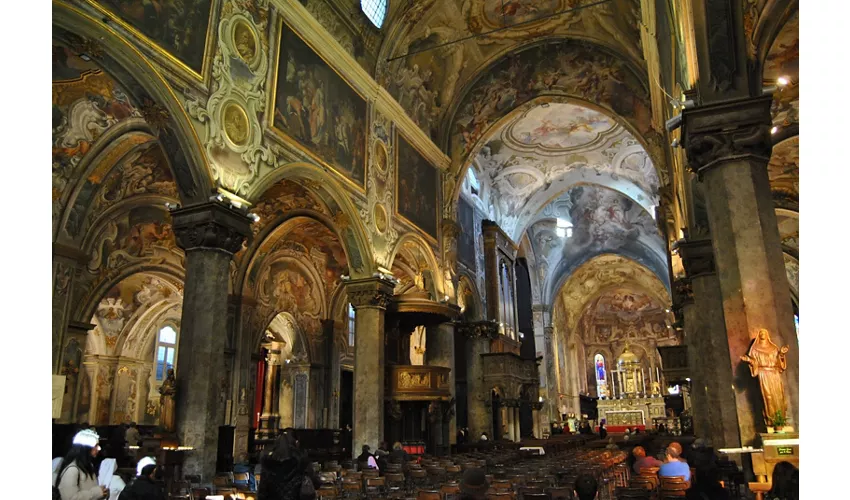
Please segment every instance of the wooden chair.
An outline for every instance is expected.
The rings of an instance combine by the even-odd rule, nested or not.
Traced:
[[[566,500],[572,499],[573,495],[573,487],[551,487],[546,490],[550,495],[553,500],[559,500],[568,499]]]
[[[662,497],[682,497],[686,496],[686,492],[690,486],[687,482],[667,482],[661,486],[660,493]]]
[[[547,493],[531,493],[529,494],[525,494],[520,497],[523,500],[551,500],[551,495]]]
[[[488,492],[486,495],[487,500],[513,500],[513,494],[509,492]]]
[[[651,491],[641,488],[626,488],[620,487],[615,489],[615,495],[618,500],[649,500],[651,497]]]
[[[365,488],[367,495],[372,494],[382,494],[382,495],[386,493],[386,477],[376,477],[374,478],[367,478]]]
[[[749,482],[748,485],[750,491],[753,492],[756,500],[763,500],[766,493],[768,493],[772,487],[772,483],[768,482],[763,483],[757,482]]]
[[[323,485],[317,490],[317,494],[318,500],[333,499],[337,499],[339,494],[335,486],[329,485]]]
[[[197,488],[192,488],[191,494],[193,500],[205,500],[207,496],[211,495],[212,493],[209,488],[199,488],[195,487]]]
[[[439,490],[443,500],[449,500],[456,497],[460,494],[460,486],[456,483],[442,484]]]
[[[346,498],[359,498],[362,492],[362,482],[358,479],[344,478],[342,487],[343,491],[343,496]]]
[[[419,490],[416,497],[417,500],[442,500],[440,492],[435,490]]]

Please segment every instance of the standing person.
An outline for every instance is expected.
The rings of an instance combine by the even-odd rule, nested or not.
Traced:
[[[304,455],[297,447],[295,439],[291,432],[284,432],[277,440],[272,451],[267,453],[261,458],[262,476],[258,489],[258,500],[296,500],[310,498],[315,498],[315,489],[320,485],[311,466]]]
[[[117,500],[165,500],[166,498],[162,488],[155,482],[156,466],[155,460],[151,457],[144,457],[137,463],[137,476],[131,485],[123,490]]]
[[[124,481],[117,473],[117,460],[114,458],[106,458],[101,463],[98,476],[98,483],[103,486],[107,487],[109,491],[109,500],[117,500],[126,485]]]
[[[55,480],[54,485],[58,490],[61,500],[101,500],[107,498],[109,493],[108,488],[98,485],[94,459],[100,450],[99,441],[99,435],[93,431],[86,429],[79,432],[74,436],[71,449],[64,458],[59,468],[60,472]]]
[[[137,427],[136,422],[131,422],[128,428],[125,433],[125,440],[129,446],[139,446],[141,439],[140,433]]]
[[[599,425],[599,434],[601,439],[605,439],[606,438],[608,433],[606,428],[605,427],[606,422],[605,419],[601,419]]]

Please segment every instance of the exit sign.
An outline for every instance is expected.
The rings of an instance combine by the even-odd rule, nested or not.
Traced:
[[[780,446],[778,447],[777,448],[777,454],[780,456],[787,456],[794,455],[794,451],[793,447],[789,446]]]

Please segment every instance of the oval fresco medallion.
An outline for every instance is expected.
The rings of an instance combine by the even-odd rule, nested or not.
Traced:
[[[243,108],[234,102],[230,102],[224,106],[223,117],[224,130],[227,137],[235,146],[243,146],[247,144],[250,133],[250,126],[247,114]]]
[[[385,147],[382,142],[376,141],[374,150],[375,158],[374,163],[380,173],[386,173],[388,166],[388,155]]]
[[[375,225],[378,232],[382,234],[386,232],[388,225],[387,213],[382,204],[376,203],[374,210],[374,215]]]
[[[239,19],[234,23],[234,27],[232,32],[233,42],[233,46],[240,57],[249,65],[253,63],[258,54],[258,39],[256,34],[246,21]]]

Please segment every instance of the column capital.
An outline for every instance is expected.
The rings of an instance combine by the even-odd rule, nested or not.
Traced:
[[[460,322],[456,323],[456,331],[462,335],[470,339],[486,339],[491,340],[498,337],[498,323],[494,321],[486,321],[470,322]]]
[[[772,124],[770,110],[773,97],[769,94],[754,98],[739,99],[685,109],[682,113],[681,141],[686,151],[690,170],[701,176],[708,170],[725,162],[746,159],[759,161],[767,165],[771,155],[772,145],[770,131]]]
[[[226,207],[219,203],[213,202],[208,202],[173,210],[171,213],[175,238],[179,246],[186,251],[201,249],[217,250],[232,255],[241,249],[244,241],[251,236],[251,219],[239,211]]]
[[[380,277],[373,277],[364,279],[348,280],[345,286],[349,301],[355,309],[366,308],[371,308],[386,309],[393,296],[393,292],[395,285],[393,281]]]
[[[690,240],[682,239],[674,243],[673,247],[678,250],[684,268],[688,278],[692,279],[696,277],[716,274],[714,252],[711,239],[706,239]]]

